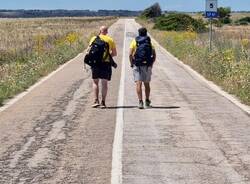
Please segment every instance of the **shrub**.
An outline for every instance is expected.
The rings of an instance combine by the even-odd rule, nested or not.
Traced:
[[[230,16],[231,12],[231,8],[229,7],[219,7],[218,10],[218,15],[219,21],[223,24],[229,24],[233,21],[230,19],[231,14]]]
[[[237,24],[240,25],[246,25],[250,24],[250,17],[245,17],[240,19],[234,22]]]
[[[154,4],[148,8],[146,9],[141,13],[141,17],[144,18],[152,18],[161,16],[161,8],[159,4],[160,3],[156,3]]]
[[[156,29],[170,31],[189,31],[202,32],[206,31],[206,28],[204,23],[202,19],[195,19],[188,15],[184,14],[171,14],[167,16],[162,16],[156,19],[156,22],[154,28]]]

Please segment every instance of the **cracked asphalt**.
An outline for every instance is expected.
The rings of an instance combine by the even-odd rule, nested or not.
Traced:
[[[187,71],[170,55],[156,44],[157,62],[153,68],[152,85],[152,108],[142,110],[136,109],[137,101],[131,67],[126,59],[124,102],[123,113],[123,124],[122,177],[124,184],[250,184],[250,116],[224,97],[211,90],[209,86],[196,78]],[[111,182],[112,158],[112,151],[116,121],[116,114],[124,40],[126,45],[125,54],[128,59],[128,46],[134,36],[136,36],[139,25],[132,19],[119,19],[110,29],[110,33],[115,40],[117,45],[118,55],[115,59],[119,65],[118,69],[113,70],[113,77],[109,87],[109,92],[107,100],[108,109],[94,109],[90,108],[93,99],[90,73],[82,70],[83,54],[77,56],[71,63],[47,80],[6,110],[0,113],[0,184],[29,184],[33,183],[50,184],[56,183],[63,184],[107,184]],[[126,26],[126,35],[124,39],[125,24]]]

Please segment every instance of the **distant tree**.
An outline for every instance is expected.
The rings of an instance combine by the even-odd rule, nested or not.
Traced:
[[[161,16],[162,12],[161,8],[159,4],[160,3],[156,3],[146,9],[141,13],[141,17],[146,18],[152,18]]]
[[[249,25],[250,23],[250,17],[248,16],[246,17],[244,17],[237,20],[234,22],[238,25]]]
[[[229,7],[219,7],[218,10],[218,17],[219,21],[223,24],[228,24],[232,22],[230,18],[231,16],[231,8]]]

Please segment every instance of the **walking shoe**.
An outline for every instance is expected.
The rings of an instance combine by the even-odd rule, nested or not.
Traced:
[[[96,108],[100,106],[99,101],[100,100],[96,99],[93,104],[92,107],[92,108]]]
[[[105,101],[102,101],[100,107],[101,108],[103,109],[107,107],[106,106]]]
[[[139,109],[143,109],[144,107],[143,101],[141,100],[140,99],[138,107]]]
[[[145,104],[145,108],[150,108],[151,106],[151,101],[147,99],[146,98]]]

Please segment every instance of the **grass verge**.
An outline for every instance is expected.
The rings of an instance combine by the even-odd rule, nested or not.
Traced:
[[[208,79],[214,82],[228,92],[238,97],[244,104],[250,105],[250,41],[248,38],[232,39],[226,38],[226,32],[222,35],[215,35],[214,40],[213,47],[213,51],[209,53],[207,37],[208,39],[208,35],[204,34],[198,34],[194,32],[175,32],[161,31],[153,28],[154,24],[153,22],[137,19],[137,22],[146,27],[147,27],[152,36],[165,48],[176,57],[181,60],[186,64],[190,65],[193,69],[197,71]]]
[[[75,19],[71,18],[59,19],[25,19],[17,20],[13,19],[9,20],[1,20],[0,23],[1,31],[4,32],[0,38],[1,42],[0,47],[0,105],[3,105],[5,100],[10,98],[23,91],[35,83],[40,78],[47,75],[56,69],[62,64],[68,61],[84,50],[86,48],[89,38],[99,30],[100,25],[110,25],[116,21],[116,18],[101,18],[95,19],[79,18]],[[13,29],[18,25],[19,30]],[[5,39],[3,35],[7,36]],[[14,32],[9,30],[15,30]]]

